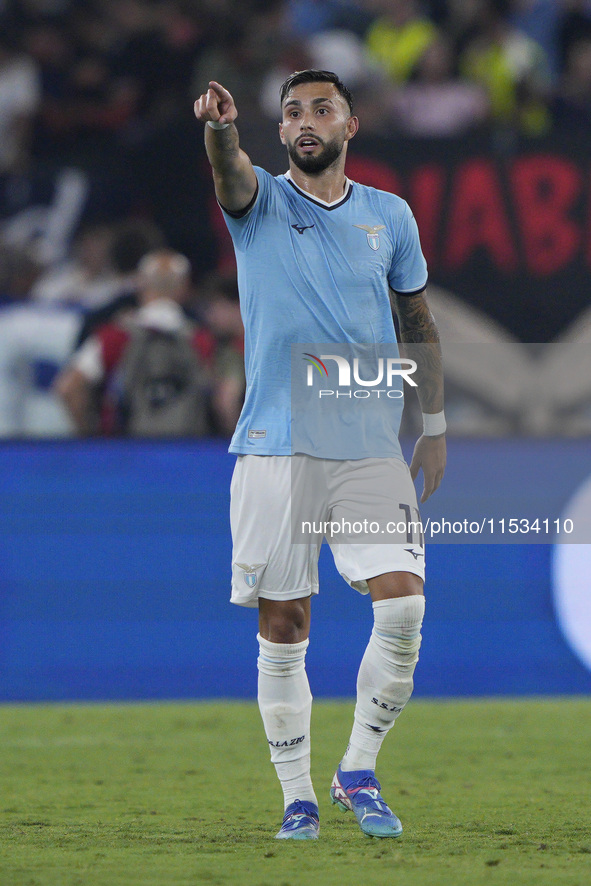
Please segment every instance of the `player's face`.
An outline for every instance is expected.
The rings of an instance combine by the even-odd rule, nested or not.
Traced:
[[[299,85],[293,88],[284,100],[282,111],[283,120],[280,126],[281,141],[286,145],[290,158],[299,169],[308,174],[319,174],[337,161],[341,155],[345,144],[357,131],[357,118],[350,116],[348,104],[332,83],[320,82]]]

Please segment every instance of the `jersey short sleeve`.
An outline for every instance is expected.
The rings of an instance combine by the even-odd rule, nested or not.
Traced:
[[[426,262],[422,253],[417,224],[408,204],[404,203],[404,209],[398,226],[396,243],[391,266],[388,276],[389,285],[396,292],[403,295],[412,295],[421,292],[426,286],[428,277]]]
[[[236,248],[245,248],[255,235],[259,226],[260,220],[269,212],[273,199],[273,187],[274,179],[272,175],[256,165],[254,169],[257,179],[257,192],[252,203],[243,214],[232,213],[220,205],[229,231]]]

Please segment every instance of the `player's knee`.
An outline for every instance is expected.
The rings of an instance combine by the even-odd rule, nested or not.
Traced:
[[[261,636],[265,639],[275,643],[292,644],[298,643],[308,638],[309,630],[309,598],[290,601],[275,601],[259,599],[259,629]]]
[[[265,624],[261,626],[260,631],[262,636],[266,639],[272,642],[282,644],[296,644],[307,638],[307,632],[299,619],[294,619],[288,616],[274,615],[266,620]]]
[[[424,594],[424,582],[419,576],[413,573],[405,572],[390,572],[368,579],[368,585],[372,601],[399,598]]]

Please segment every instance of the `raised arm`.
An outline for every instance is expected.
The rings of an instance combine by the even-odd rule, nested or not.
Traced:
[[[397,316],[399,324],[402,354],[416,361],[417,365],[416,376],[418,397],[422,412],[427,416],[436,416],[443,412],[443,375],[441,353],[438,332],[423,291],[416,296],[402,296],[392,292],[392,304]],[[425,501],[439,486],[443,477],[446,461],[446,447],[445,432],[436,435],[424,434],[419,438],[415,447],[410,467],[411,474],[414,480],[418,474],[420,467],[423,467],[424,487],[420,502]]]
[[[234,123],[237,116],[237,110],[232,96],[225,88],[215,81],[210,81],[208,91],[200,96],[193,106],[197,119],[205,123],[205,142],[208,158],[212,167],[216,196],[222,206],[231,212],[240,212],[248,207],[256,193],[257,179],[251,162],[247,154],[239,148],[238,132]],[[211,121],[215,126],[208,125]]]

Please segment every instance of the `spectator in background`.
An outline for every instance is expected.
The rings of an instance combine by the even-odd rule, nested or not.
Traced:
[[[572,43],[569,47],[566,59],[566,68],[561,79],[553,108],[554,122],[557,129],[561,132],[583,134],[588,138],[591,130],[591,35]]]
[[[553,83],[559,74],[559,53],[558,40],[561,9],[564,5],[564,0],[511,0],[509,15],[510,22],[515,28],[540,45],[545,53]]]
[[[416,66],[416,74],[412,81],[401,86],[391,96],[391,110],[396,127],[405,135],[413,137],[447,137],[459,135],[482,124],[488,119],[490,108],[488,97],[483,87],[454,76],[454,58],[451,43],[442,35],[427,47]]]
[[[138,308],[98,328],[75,353],[69,365],[56,380],[56,389],[68,408],[79,435],[104,434],[156,437],[201,436],[209,431],[207,398],[214,344],[210,334],[189,322],[180,305],[188,298],[190,279],[190,264],[184,256],[169,250],[158,250],[143,257],[138,268]]]
[[[528,135],[541,135],[549,130],[551,122],[548,106],[549,102],[551,77],[547,60],[541,46],[515,29],[508,23],[509,0],[487,0],[477,31],[467,44],[461,55],[459,62],[460,73],[468,79],[482,86],[487,92],[490,103],[493,122],[502,126],[511,127]]]
[[[43,88],[43,97],[35,147],[41,155],[61,162],[91,164],[99,159],[102,164],[116,157],[115,149],[120,143],[124,133],[137,114],[138,96],[135,81],[120,75],[114,68],[109,52],[109,42],[115,39],[113,26],[99,4],[74,4],[62,17],[50,19],[38,16],[25,26],[25,37],[28,48],[40,65]]]
[[[456,60],[460,57],[466,46],[478,32],[482,26],[481,22],[486,13],[488,0],[445,0],[445,13],[441,27],[453,46]]]
[[[5,24],[0,24],[0,217],[11,212],[11,188],[18,187],[17,178],[27,171],[30,163],[30,146],[34,116],[40,103],[40,88],[39,73],[35,62],[28,56],[22,53],[15,35]]]
[[[215,337],[216,345],[213,366],[215,381],[212,402],[212,414],[214,430],[221,435],[229,437],[234,433],[243,403],[246,383],[244,361],[244,329],[241,316],[236,275],[222,276],[215,274],[208,278],[204,283],[201,295],[205,302],[204,317],[208,328]]]
[[[560,0],[560,13],[557,38],[561,71],[566,69],[569,51],[572,45],[582,39],[591,39],[591,5],[589,0]]]
[[[269,0],[253,8],[248,15],[237,15],[223,26],[218,37],[206,49],[194,67],[193,89],[199,92],[212,76],[224,78],[241,100],[257,108],[261,88],[268,71],[274,68],[293,40],[292,36],[286,36],[285,7],[283,0]],[[295,53],[300,51],[299,41],[295,40]]]
[[[40,274],[40,267],[27,250],[12,246],[0,245],[0,307],[9,306],[28,300],[30,291]]]
[[[119,282],[110,262],[110,252],[113,235],[112,227],[105,225],[90,225],[81,229],[75,238],[71,257],[64,263],[49,269],[33,286],[31,294],[33,299],[45,302],[57,302],[75,304],[85,309],[93,309],[101,306],[110,300],[118,290]]]
[[[396,84],[405,82],[412,76],[420,59],[429,45],[436,39],[438,31],[434,23],[423,14],[416,0],[368,0],[369,9],[378,16],[367,32],[365,39],[369,54],[387,74],[391,81]]]
[[[65,26],[54,21],[42,19],[29,25],[24,32],[24,40],[27,51],[38,67],[41,92],[37,118],[35,124],[33,144],[36,157],[46,159],[54,156],[63,163],[63,133],[65,122],[64,107],[69,98],[70,70],[74,59],[75,49],[71,36]]]
[[[337,0],[303,0],[287,0],[286,6],[287,16],[287,23],[290,31],[294,36],[305,37],[328,30],[332,29],[337,22],[341,5]]]
[[[158,63],[156,68],[158,80],[157,97],[153,113],[158,115],[158,119],[164,121],[170,119],[172,115],[181,116],[186,112],[186,101],[195,64],[200,57],[206,44],[209,29],[205,13],[199,3],[192,3],[188,0],[164,0],[156,6],[158,28],[157,51]]]
[[[109,263],[114,275],[114,283],[111,296],[106,303],[87,313],[82,324],[77,345],[81,345],[95,329],[113,319],[119,314],[138,307],[137,283],[136,272],[140,261],[148,253],[165,247],[165,239],[158,227],[147,221],[133,219],[115,226],[111,230],[111,238],[109,252]]]
[[[136,0],[122,0],[110,8],[111,23],[116,37],[109,45],[109,56],[115,73],[124,81],[133,84],[138,96],[138,117],[134,124],[134,131],[128,134],[134,140],[142,140],[151,132],[183,113],[184,102],[191,79],[193,67],[203,49],[207,32],[205,14],[200,4],[171,0],[150,4]]]
[[[72,426],[65,409],[52,390],[53,380],[70,355],[79,326],[78,312],[60,306],[36,304],[28,300],[29,291],[39,273],[40,268],[26,251],[12,247],[0,247],[0,438],[69,436],[72,432]]]
[[[362,37],[372,21],[372,15],[365,7],[363,0],[286,0],[286,22],[290,33],[299,37],[309,37],[315,34],[319,34],[332,30],[345,30],[357,36]]]

